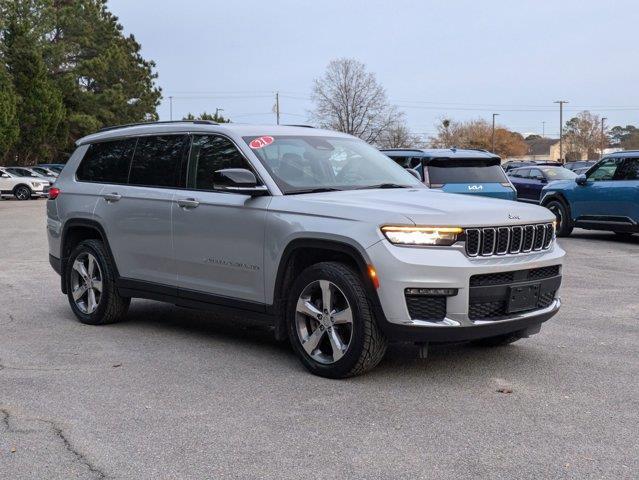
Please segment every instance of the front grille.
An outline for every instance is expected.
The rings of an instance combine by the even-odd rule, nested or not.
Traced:
[[[445,318],[446,312],[446,296],[428,296],[406,295],[406,301],[409,313],[411,319],[418,320],[441,320]]]
[[[553,223],[543,223],[539,224],[518,226],[496,227],[470,228],[465,229],[465,244],[466,254],[471,257],[513,254],[544,250],[550,248],[555,235]]]
[[[495,300],[497,301],[481,302],[470,302],[468,315],[471,320],[498,320],[512,316],[507,313],[507,300]],[[556,290],[552,290],[540,294],[536,309],[541,309],[549,307],[552,303],[556,295]]]
[[[551,266],[524,270],[473,275],[470,279],[470,287],[498,285],[504,285],[516,282],[522,282],[545,279],[560,275],[560,265]]]

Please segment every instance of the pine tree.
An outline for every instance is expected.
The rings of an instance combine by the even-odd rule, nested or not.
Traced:
[[[25,8],[9,18],[3,35],[4,49],[4,56],[8,72],[12,78],[17,98],[17,115],[20,131],[18,139],[13,149],[17,163],[27,165],[49,160],[55,157],[60,143],[60,125],[65,113],[61,94],[50,79],[42,54],[42,50],[30,24],[29,13]]]
[[[6,70],[2,57],[0,57],[0,160],[5,160],[7,155],[18,139],[19,131],[17,113],[17,98],[13,86],[12,81]]]

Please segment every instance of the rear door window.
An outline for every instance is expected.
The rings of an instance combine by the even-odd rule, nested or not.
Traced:
[[[135,139],[122,140],[103,142],[90,145],[76,173],[76,178],[80,181],[105,183],[122,184],[127,183],[128,176],[132,157],[136,141]]]
[[[639,158],[627,158],[623,164],[619,169],[617,173],[619,180],[639,180]]]
[[[431,184],[443,185],[448,184],[489,183],[501,183],[508,182],[506,175],[500,165],[499,159],[435,159],[428,163],[428,173]]]
[[[140,137],[134,155],[129,178],[129,184],[134,185],[156,187],[185,187],[185,173],[186,155],[189,145],[189,135],[163,135],[157,136]]]

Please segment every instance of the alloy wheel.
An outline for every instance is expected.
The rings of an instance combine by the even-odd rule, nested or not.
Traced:
[[[26,200],[30,198],[30,191],[25,187],[20,187],[16,192],[16,196],[18,200]]]
[[[352,340],[353,332],[353,313],[347,298],[337,285],[327,280],[317,280],[306,286],[299,297],[296,306],[295,324],[298,338],[304,350],[313,360],[323,364],[331,364],[340,360],[347,352]]]
[[[82,313],[89,315],[93,313],[99,305],[102,295],[103,288],[102,279],[103,279],[101,270],[97,260],[91,253],[86,252],[80,254],[75,260],[72,267],[71,278],[71,290],[73,299],[75,304]]]

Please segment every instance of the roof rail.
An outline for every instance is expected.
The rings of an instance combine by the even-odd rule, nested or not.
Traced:
[[[378,149],[381,151],[397,151],[414,152],[418,152],[422,153],[424,151],[420,149],[402,148],[384,148],[382,149]]]
[[[293,127],[312,128],[316,128],[315,127],[311,125],[301,124],[286,124],[282,126],[286,126]]]
[[[125,124],[114,126],[100,128],[99,132],[103,132],[108,131],[135,126],[152,125],[165,124],[184,123],[203,124],[214,125],[218,125],[220,124],[210,120],[173,120],[169,121],[142,122],[135,123]]]

